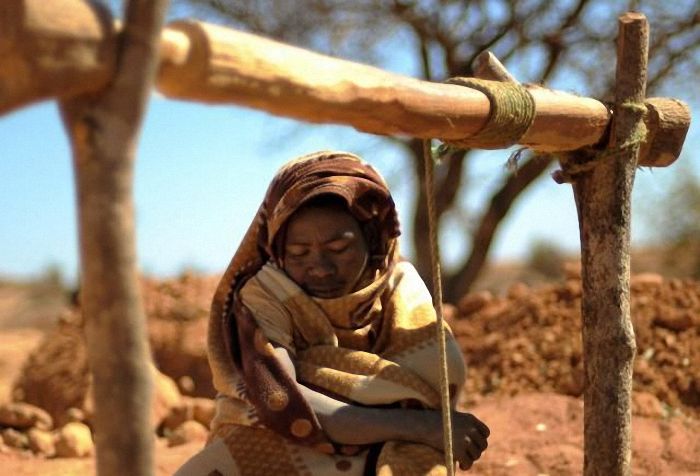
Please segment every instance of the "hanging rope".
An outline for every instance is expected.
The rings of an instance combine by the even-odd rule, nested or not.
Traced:
[[[475,89],[485,94],[490,102],[490,113],[486,123],[475,135],[464,139],[442,141],[461,148],[499,149],[506,148],[519,142],[534,121],[536,108],[534,99],[528,90],[518,83],[514,82],[488,80],[466,77],[456,77],[446,80],[448,84],[459,85]]]
[[[442,300],[442,287],[438,235],[437,216],[435,202],[434,179],[434,162],[430,139],[425,139],[423,143],[424,167],[425,174],[424,181],[428,213],[428,223],[431,252],[433,299],[437,317],[437,336],[440,352],[440,385],[445,463],[448,476],[454,476],[454,465],[452,437],[451,411],[446,350],[446,340]]]

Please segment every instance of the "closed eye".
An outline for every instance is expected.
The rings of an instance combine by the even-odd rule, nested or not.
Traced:
[[[285,253],[288,257],[297,258],[305,256],[308,252],[308,248],[303,246],[294,245],[290,245],[285,248]]]
[[[341,253],[347,250],[351,244],[350,240],[346,239],[342,239],[338,240],[335,240],[327,243],[326,245],[327,249],[333,252],[337,253]]]

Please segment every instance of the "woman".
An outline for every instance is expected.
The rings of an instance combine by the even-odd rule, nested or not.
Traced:
[[[406,475],[445,474],[440,406],[436,318],[429,293],[412,265],[400,259],[397,251],[398,220],[391,194],[379,173],[354,155],[340,152],[320,152],[292,161],[280,170],[269,187],[265,199],[221,281],[213,301],[209,333],[209,359],[219,397],[208,446],[179,470],[180,475],[282,475],[385,474]],[[462,468],[469,468],[487,446],[488,428],[471,414],[454,412],[454,455]],[[464,380],[464,366],[459,348],[448,332],[448,370],[453,403]]]

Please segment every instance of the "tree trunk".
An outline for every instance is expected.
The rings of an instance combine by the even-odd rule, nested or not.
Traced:
[[[409,152],[414,165],[414,172],[417,180],[416,195],[414,206],[412,243],[413,241],[415,258],[412,262],[421,276],[426,282],[432,282],[429,233],[427,233],[429,221],[425,189],[423,185],[425,176],[422,147],[423,141],[418,139],[413,139],[408,144]],[[445,211],[454,207],[458,192],[461,188],[463,171],[470,151],[457,151],[444,158],[444,163],[435,170],[435,196],[436,215],[438,226]]]
[[[597,164],[591,171],[582,173],[574,178],[574,192],[579,216],[581,239],[583,292],[582,299],[584,370],[584,474],[588,476],[630,475],[631,465],[631,399],[633,364],[636,347],[629,306],[629,256],[631,195],[640,142],[645,130],[643,121],[645,113],[644,102],[647,66],[648,28],[644,15],[629,13],[620,17],[614,120],[610,147],[595,158]]]
[[[482,216],[477,229],[472,236],[472,244],[469,256],[464,265],[446,279],[445,292],[445,301],[456,302],[462,296],[467,293],[476,280],[486,261],[492,243],[499,226],[515,201],[527,187],[541,176],[551,162],[551,157],[546,155],[536,155],[524,163],[517,171],[509,176],[503,186],[492,197],[488,208]]]
[[[97,451],[97,472],[101,475],[153,475],[153,427],[150,420],[152,390],[150,359],[138,282],[132,194],[134,153],[141,123],[157,65],[159,38],[167,4],[167,0],[131,0],[128,4],[124,28],[120,42],[117,71],[108,87],[93,95],[64,100],[61,105],[62,116],[72,144],[77,191],[81,268],[81,304],[85,316],[88,354],[93,378],[95,411],[94,426]]]

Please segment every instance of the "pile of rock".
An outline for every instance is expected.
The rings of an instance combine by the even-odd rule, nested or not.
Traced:
[[[13,402],[0,405],[0,434],[2,435],[0,452],[9,448],[19,451],[30,451],[37,455],[45,457],[85,457],[93,454],[94,447],[90,429],[84,422],[79,420],[84,413],[77,411],[72,412],[77,421],[71,421],[58,428],[54,428],[53,420],[49,414],[41,408],[22,402]]]
[[[13,402],[0,405],[0,451],[16,451],[29,452],[42,457],[85,457],[93,455],[94,447],[91,429],[93,414],[92,392],[89,388],[83,408],[70,408],[61,416],[61,426],[54,426],[54,419],[45,409],[23,402]],[[155,385],[155,394],[151,411],[151,418],[155,433],[168,446],[175,446],[196,441],[204,442],[208,436],[209,426],[215,412],[215,405],[213,399],[182,396],[173,380],[153,368]]]

